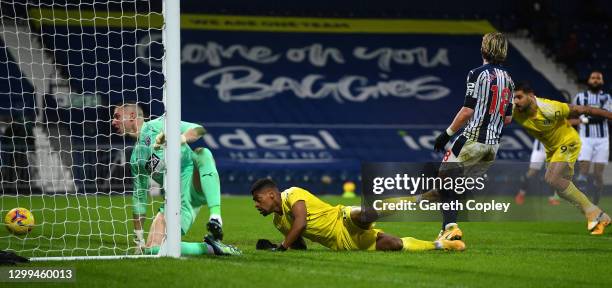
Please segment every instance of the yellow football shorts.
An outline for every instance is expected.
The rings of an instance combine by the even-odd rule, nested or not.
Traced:
[[[336,231],[337,247],[331,247],[335,250],[376,250],[376,241],[378,234],[383,232],[382,230],[378,229],[369,228],[370,229],[364,229],[356,225],[350,217],[352,209],[359,209],[358,207],[346,206],[342,208],[342,222],[336,225]]]
[[[574,176],[574,165],[578,158],[581,148],[581,144],[580,140],[575,140],[560,146],[555,149],[556,150],[551,151],[547,151],[546,156],[547,156],[546,161],[550,163],[557,162],[564,162],[569,164],[569,176]]]

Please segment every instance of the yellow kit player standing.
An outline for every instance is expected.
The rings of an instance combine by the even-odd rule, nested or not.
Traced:
[[[560,197],[579,207],[587,219],[587,228],[593,236],[603,234],[605,227],[610,224],[610,217],[597,206],[590,202],[588,198],[573,184],[572,179],[574,172],[574,165],[580,152],[581,144],[580,138],[576,130],[572,128],[567,119],[571,117],[576,117],[582,114],[612,119],[612,112],[588,106],[571,105],[551,100],[536,97],[532,89],[526,84],[521,84],[514,89],[514,107],[512,117],[519,124],[531,135],[540,141],[544,145],[546,153],[547,170],[545,176],[545,181],[556,190]]]
[[[298,187],[292,187],[280,192],[275,182],[269,179],[260,179],[253,184],[251,191],[256,209],[264,216],[274,213],[273,224],[285,236],[284,241],[277,245],[273,245],[267,240],[259,240],[257,249],[262,249],[260,242],[265,241],[271,244],[267,248],[274,251],[281,251],[298,247],[305,248],[303,237],[333,250],[368,250],[401,251],[450,250],[465,250],[465,244],[460,240],[423,241],[410,237],[399,238],[385,233],[381,230],[372,228],[373,222],[363,222],[360,207],[343,206],[341,205],[333,206],[321,200],[306,190]]]

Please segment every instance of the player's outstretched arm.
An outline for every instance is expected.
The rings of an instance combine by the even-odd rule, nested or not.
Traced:
[[[612,112],[602,109],[589,106],[577,105],[569,105],[570,110],[569,117],[577,117],[581,115],[586,115],[597,118],[601,118],[605,119],[612,120]]]
[[[294,243],[300,238],[302,233],[306,227],[306,206],[304,200],[298,201],[292,206],[291,211],[294,217],[293,222],[289,231],[285,237],[284,241],[279,245],[279,250],[285,250],[293,246]]]
[[[187,122],[181,122],[181,130],[182,132],[180,142],[182,144],[188,143],[192,143],[196,141],[202,137],[206,132],[206,131],[202,126],[195,124]],[[165,133],[161,131],[156,137],[154,147],[154,149],[158,150],[162,148],[166,144]]]
[[[134,241],[137,247],[137,253],[141,253],[145,247],[144,228],[143,228],[146,215],[146,206],[148,202],[149,179],[148,179],[147,175],[140,173],[140,169],[145,169],[132,162],[131,168],[132,174],[134,177],[134,191],[132,195],[132,200],[133,208],[132,208],[134,231]]]
[[[136,253],[138,254],[142,254],[145,248],[146,244],[144,236],[144,230],[143,228],[146,215],[144,214],[133,214],[134,236],[134,242],[136,245]]]
[[[132,193],[133,211],[134,241],[137,247],[137,251],[141,253],[145,246],[144,229],[144,223],[146,216],[146,210],[148,189],[141,189],[142,185],[137,184],[138,180],[135,180],[135,189],[133,195]]]

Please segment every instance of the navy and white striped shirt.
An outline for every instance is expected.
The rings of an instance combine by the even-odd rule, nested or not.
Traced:
[[[597,93],[588,90],[577,94],[573,101],[573,104],[578,105],[590,106],[593,107],[603,109],[610,111],[610,105],[612,105],[610,95],[601,91]],[[609,134],[608,129],[608,124],[607,119],[598,119],[594,121],[590,120],[588,124],[579,123],[579,133],[581,138],[607,138]]]
[[[474,109],[474,114],[467,124],[462,134],[470,140],[486,144],[498,144],[500,140],[504,123],[505,116],[512,116],[512,107],[514,84],[507,70],[499,65],[486,64],[469,72],[467,78],[467,87],[464,106]]]

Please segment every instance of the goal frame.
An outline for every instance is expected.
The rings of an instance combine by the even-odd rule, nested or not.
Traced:
[[[162,0],[162,12],[164,20],[162,31],[162,41],[164,49],[162,68],[164,77],[163,96],[163,101],[165,108],[165,131],[167,143],[166,154],[166,173],[164,181],[165,195],[165,206],[164,213],[166,224],[166,238],[157,255],[114,255],[90,256],[31,257],[30,261],[62,261],[85,260],[101,260],[147,258],[157,258],[162,257],[181,258],[180,244],[181,240],[180,211],[180,149],[181,91],[180,22],[180,1]]]

